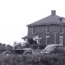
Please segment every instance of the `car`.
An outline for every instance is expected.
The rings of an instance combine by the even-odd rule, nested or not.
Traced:
[[[58,44],[51,44],[47,46],[41,51],[42,54],[46,54],[55,53],[59,52],[63,50],[64,52],[63,46]]]
[[[1,54],[4,55],[8,56],[12,53],[9,51],[5,51]]]
[[[21,49],[16,49],[14,50],[14,54],[33,54],[33,50],[30,48],[23,48]]]
[[[30,55],[28,54],[33,54],[33,50],[30,48],[24,48],[20,49],[16,49],[11,51],[13,52],[9,51],[5,51],[1,54],[3,55],[7,55],[16,54],[25,54]]]
[[[24,53],[22,54],[33,54],[33,50],[30,48],[24,48],[23,51],[24,49]]]

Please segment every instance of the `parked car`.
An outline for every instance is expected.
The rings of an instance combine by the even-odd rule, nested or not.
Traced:
[[[16,54],[33,54],[33,50],[30,48],[23,48],[21,49],[15,49],[14,52]]]
[[[58,44],[51,44],[47,46],[40,52],[43,54],[47,54],[54,53],[63,52],[64,50],[63,46]]]
[[[12,53],[9,51],[5,51],[1,54],[4,55],[8,56]]]
[[[33,50],[30,48],[24,48],[23,51],[24,49],[24,53],[22,54],[33,54]]]
[[[20,49],[16,49],[11,52],[9,51],[5,51],[1,54],[5,55],[16,54],[32,54],[33,52],[34,51],[30,48],[24,48]]]

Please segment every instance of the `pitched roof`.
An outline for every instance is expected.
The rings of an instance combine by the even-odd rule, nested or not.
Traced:
[[[31,39],[35,36],[33,35],[28,35],[22,38],[23,39]]]
[[[28,35],[22,38],[23,39],[31,39],[35,36],[39,34],[30,34],[32,35]]]
[[[53,14],[54,13],[56,12],[51,12],[53,13],[52,14],[46,17],[42,19],[32,23],[32,24],[27,25],[30,26],[36,26],[41,25],[54,24],[61,24],[59,23],[64,24],[65,24],[65,22],[62,22],[61,17],[55,14]],[[63,19],[64,19],[64,18],[63,17]]]
[[[34,37],[40,34],[41,33],[37,33],[33,34],[27,35],[24,37],[21,38],[23,39],[33,39],[33,37]]]

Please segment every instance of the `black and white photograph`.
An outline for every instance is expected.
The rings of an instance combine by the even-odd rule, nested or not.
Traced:
[[[65,65],[65,1],[63,0],[0,0],[0,65]]]

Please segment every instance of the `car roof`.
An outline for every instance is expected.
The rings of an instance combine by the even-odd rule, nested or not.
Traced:
[[[46,45],[45,49],[52,47],[52,48],[56,46],[61,46],[58,44],[51,44],[47,46]]]

